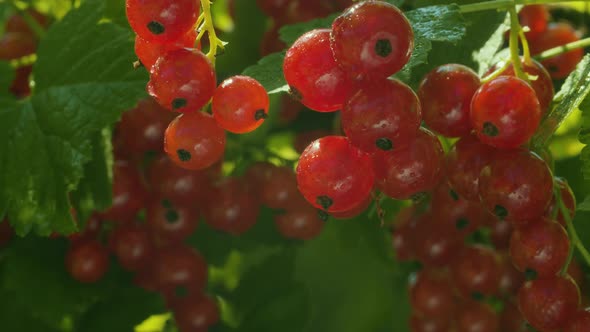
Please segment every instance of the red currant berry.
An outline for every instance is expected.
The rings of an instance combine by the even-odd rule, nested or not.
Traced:
[[[452,280],[457,288],[465,298],[473,297],[477,298],[496,294],[500,285],[501,271],[501,262],[499,256],[492,250],[488,248],[479,246],[465,247],[451,266]]]
[[[482,220],[483,213],[487,213],[479,204],[467,200],[461,197],[449,187],[447,183],[443,182],[433,192],[431,203],[431,207],[434,215],[437,216],[437,221],[441,226],[449,229],[457,236],[464,237],[472,233],[478,229]]]
[[[195,49],[181,49],[171,51],[160,57],[151,70],[150,80],[148,84],[148,92],[152,96],[164,107],[175,112],[188,113],[195,113],[205,106],[212,96],[216,87],[216,75],[211,63],[203,53]]]
[[[571,25],[567,23],[552,23],[547,27],[546,31],[537,38],[530,41],[531,52],[534,56],[546,50],[580,40],[579,36]],[[542,62],[543,66],[548,70],[553,79],[561,79],[565,78],[576,68],[577,64],[581,61],[584,54],[584,49],[575,49],[543,61]]]
[[[449,281],[444,276],[438,275],[429,270],[422,270],[417,275],[415,279],[411,282],[409,291],[410,297],[410,302],[413,310],[416,314],[430,318],[442,318],[454,315],[455,303],[453,291]]]
[[[70,248],[66,255],[66,266],[69,273],[76,281],[83,283],[93,283],[99,281],[107,272],[109,265],[109,258],[107,250],[101,244],[94,240],[90,240],[78,243]]]
[[[133,220],[139,210],[143,208],[147,199],[148,194],[142,179],[136,167],[125,161],[116,161],[113,170],[112,205],[107,211],[102,214],[103,219],[123,222]]]
[[[378,152],[373,155],[373,159],[376,177],[376,185],[387,195],[395,199],[408,199],[415,195],[424,193],[434,189],[439,182],[443,173],[444,163],[444,153],[441,145],[437,137],[433,134],[425,129],[421,128],[414,140],[407,144],[390,151]]]
[[[168,295],[173,294],[183,288],[191,294],[197,294],[202,291],[207,281],[207,264],[203,257],[196,251],[189,247],[185,246],[174,246],[160,249],[155,258],[153,267],[159,290]]]
[[[313,239],[319,235],[323,229],[324,223],[320,218],[317,210],[311,207],[307,207],[289,211],[284,214],[279,215],[275,217],[275,223],[279,232],[285,237],[288,238],[307,240]]]
[[[220,160],[223,156],[225,148],[226,138],[225,131],[219,127],[212,115],[197,111],[179,116],[171,122],[166,130],[165,135],[164,148],[171,160],[175,162],[178,166],[191,170],[200,170],[209,167]]]
[[[415,215],[415,208],[411,206],[401,210],[396,217],[392,229],[392,245],[397,261],[410,261],[415,255],[415,235],[418,224],[418,219]]]
[[[546,31],[550,17],[549,11],[545,5],[527,5],[522,8],[518,13],[519,21],[523,27],[528,27],[529,31],[525,33],[527,39],[531,40],[535,39],[539,37]]]
[[[331,213],[331,216],[337,219],[348,219],[356,217],[366,211],[369,206],[373,201],[372,197],[368,196],[364,201],[352,208],[348,210],[337,212],[335,212]]]
[[[29,55],[34,54],[36,50],[37,46],[37,42],[33,36],[29,34],[20,32],[10,32],[4,34],[0,39],[0,60],[11,60],[20,58]]]
[[[335,19],[332,25],[331,46],[337,63],[354,77],[368,76],[374,78],[386,78],[399,71],[408,61],[413,49],[414,36],[411,25],[405,16],[397,7],[382,1],[363,1],[349,8],[345,12]]]
[[[484,303],[474,302],[468,302],[463,305],[459,311],[457,319],[457,332],[494,332],[498,331],[499,323],[499,317],[490,306]]]
[[[237,235],[244,233],[256,224],[260,209],[257,197],[254,197],[245,184],[239,179],[233,178],[229,178],[217,185],[209,195],[207,204],[204,211],[205,221],[208,225],[215,229]]]
[[[14,14],[9,17],[5,24],[4,32],[17,32],[26,33],[34,36],[35,34],[21,14]],[[42,13],[30,7],[26,9],[26,13],[32,18],[43,28],[47,28],[50,23],[50,18]]]
[[[139,225],[129,224],[123,224],[112,231],[109,236],[109,246],[118,259],[121,266],[125,269],[131,271],[138,271],[145,268],[149,265],[154,253],[154,249],[148,232],[146,228]]]
[[[30,81],[30,76],[32,72],[32,66],[24,66],[16,69],[15,73],[15,77],[10,87],[10,92],[17,97],[20,98],[28,96],[31,92]]]
[[[163,56],[167,53],[171,51],[183,48],[192,48],[195,46],[195,42],[197,35],[195,29],[190,29],[187,33],[180,37],[180,39],[167,43],[151,42],[139,36],[136,36],[134,48],[135,52],[141,63],[149,72],[153,66],[157,61],[159,57]]]
[[[183,205],[176,204],[172,201],[163,198],[161,199],[153,199],[150,203],[147,208],[146,218],[147,224],[156,239],[161,243],[167,244],[172,243],[180,243],[194,233],[199,221],[199,214],[193,206]]]
[[[520,309],[528,323],[538,330],[550,332],[557,331],[564,327],[574,316],[580,303],[580,293],[578,288],[574,282],[569,277],[554,276],[526,282],[520,290],[518,294],[518,301]]]
[[[489,211],[495,214],[498,218],[508,220],[514,224],[519,225],[541,217],[552,199],[553,178],[550,170],[545,162],[532,152],[525,150],[500,151],[494,155],[494,160],[487,166],[482,169],[479,181],[479,190],[482,201]]]
[[[259,182],[258,185],[262,185],[262,189],[261,202],[268,207],[275,209],[295,210],[297,208],[307,204],[299,192],[297,186],[297,179],[293,170],[288,167],[274,167],[269,170],[268,179],[264,182]]]
[[[424,77],[420,84],[418,95],[422,105],[424,121],[429,128],[436,132],[448,137],[457,137],[469,135],[472,129],[470,118],[470,108],[472,97],[480,86],[480,80],[478,75],[474,71],[467,67],[459,64],[447,64],[434,69]]]
[[[500,331],[513,332],[527,332],[528,330],[525,320],[521,313],[516,304],[511,301],[506,301],[500,317]]]
[[[479,200],[479,178],[481,170],[491,162],[494,153],[494,149],[480,142],[472,136],[468,136],[462,138],[452,147],[447,156],[446,165],[446,171],[449,182],[454,191],[460,196],[470,200]]]
[[[124,113],[120,121],[117,126],[116,135],[120,137],[120,141],[125,152],[141,156],[145,153],[151,151],[159,152],[163,150],[163,146],[164,132],[169,123],[173,120],[174,115],[168,112],[159,105],[156,101],[151,98],[147,98],[140,101],[136,107]]]
[[[187,33],[196,23],[200,9],[198,2],[194,0],[126,0],[126,12],[128,20],[133,30],[141,37],[149,41],[154,41],[162,43],[169,43],[179,39],[183,35]]]
[[[586,332],[590,331],[590,313],[589,309],[585,310],[579,310],[575,315],[569,322],[563,331],[566,332]]]
[[[487,224],[491,231],[490,236],[492,242],[497,250],[503,249],[508,249],[511,237],[513,230],[512,224],[505,220],[500,219],[493,215],[488,213],[488,215],[484,218],[486,219],[485,223]]]
[[[212,111],[215,119],[220,126],[226,130],[235,133],[245,133],[253,131],[261,125],[268,116],[269,100],[268,94],[262,85],[253,78],[245,76],[234,76],[223,81],[215,91],[213,96],[212,105]]]
[[[555,185],[559,188],[561,196],[562,201],[569,212],[569,217],[571,221],[574,218],[576,209],[576,200],[572,190],[566,180],[562,178],[556,177],[555,180]],[[563,226],[567,228],[566,223],[564,216],[557,203],[554,196],[546,213],[545,216],[549,218],[553,218]]]
[[[347,137],[335,136],[327,136],[311,143],[300,157],[296,172],[299,190],[307,200],[314,206],[329,212],[336,212],[348,210],[363,202],[371,193],[375,179],[370,158],[367,154],[351,145]]]
[[[427,213],[420,216],[416,223],[415,229],[410,228],[409,246],[413,247],[416,258],[424,265],[430,267],[442,267],[450,264],[455,258],[462,245],[461,238],[455,236],[454,230],[448,228],[438,223],[435,216],[430,213]]]
[[[524,274],[517,270],[512,263],[509,257],[507,255],[502,257],[501,270],[501,274],[499,286],[499,291],[500,295],[506,298],[511,297],[518,291],[525,282],[525,278]]]
[[[219,310],[214,300],[207,296],[199,294],[176,300],[171,307],[180,332],[202,331],[206,331],[208,327],[216,324],[219,320]]]
[[[451,326],[451,322],[449,316],[441,319],[434,319],[430,317],[420,317],[416,314],[412,314],[410,321],[410,327],[412,332],[446,332],[450,331]]]
[[[342,127],[352,144],[366,152],[387,151],[397,148],[410,142],[416,137],[421,120],[421,107],[418,98],[411,88],[397,80],[381,80],[374,82],[368,82],[362,85],[358,91],[345,103],[342,112]]]
[[[534,90],[525,81],[513,76],[500,76],[482,85],[473,97],[471,105],[471,121],[478,137],[483,143],[499,148],[515,148],[527,142],[533,135],[540,123],[541,113],[539,101]]]
[[[514,264],[521,272],[532,271],[536,272],[540,277],[548,277],[557,274],[563,267],[567,260],[570,245],[567,233],[559,224],[553,221],[545,219],[530,222],[530,223],[517,229],[513,232],[510,244],[510,255]]]
[[[310,109],[321,112],[330,112],[339,110],[352,91],[353,87],[352,83],[343,70],[339,68],[334,59],[330,47],[330,29],[317,29],[308,32],[302,36],[289,48],[284,59],[283,68],[285,78],[290,87],[292,96]]]
[[[282,26],[278,26],[274,21],[271,26],[264,34],[260,46],[260,55],[263,57],[273,53],[281,51],[286,48],[287,45],[280,39],[279,34],[279,30]]]

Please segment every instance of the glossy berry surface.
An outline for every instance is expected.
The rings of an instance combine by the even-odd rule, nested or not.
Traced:
[[[539,277],[549,277],[557,274],[563,267],[567,260],[570,245],[567,233],[563,227],[554,221],[543,219],[533,221],[526,225],[517,229],[513,232],[510,244],[510,256],[515,266],[522,272],[529,270],[535,271]]]
[[[233,76],[223,81],[217,88],[214,93],[212,103],[212,111],[215,119],[220,126],[226,130],[235,133],[245,133],[253,131],[261,125],[268,116],[269,100],[268,94],[262,85],[253,78],[245,76]]]
[[[334,20],[332,25],[331,46],[337,63],[354,78],[368,77],[377,78],[386,78],[399,71],[408,61],[413,49],[414,36],[412,28],[408,20],[398,8],[385,2],[377,1],[363,1],[349,8]]]
[[[455,236],[454,230],[438,222],[437,217],[430,213],[425,213],[419,217],[416,223],[415,229],[411,229],[414,227],[410,222],[407,237],[407,244],[414,253],[415,257],[424,265],[428,267],[441,267],[449,265],[457,256],[457,252],[460,251],[462,244],[462,238]]]
[[[70,248],[66,255],[66,267],[71,276],[77,281],[83,283],[94,283],[101,279],[107,272],[109,264],[109,259],[107,250],[99,242],[92,240],[91,240],[78,243]]]
[[[547,29],[548,24],[550,17],[550,13],[545,5],[527,5],[522,8],[518,13],[519,21],[523,27],[528,27],[529,31],[525,32],[526,38],[529,40],[533,40],[543,35]]]
[[[496,293],[500,284],[501,272],[501,261],[494,251],[485,247],[479,246],[472,246],[464,248],[457,259],[452,263],[451,268],[452,280],[455,286],[465,298],[476,297],[483,295],[492,295]]]
[[[385,151],[394,150],[410,142],[416,137],[421,121],[421,107],[418,98],[411,88],[397,80],[380,80],[373,82],[365,82],[351,98],[347,100],[341,113],[342,127],[352,144],[364,151],[371,153],[378,151]]]
[[[179,245],[165,248],[159,250],[153,262],[153,269],[158,287],[161,291],[168,293],[176,293],[178,287],[183,287],[190,293],[194,294],[200,292],[204,287],[207,281],[207,264],[203,257],[196,251],[189,247]]]
[[[182,48],[192,48],[195,46],[195,42],[197,35],[195,30],[191,29],[177,40],[172,41],[168,43],[151,42],[139,36],[136,36],[135,41],[134,50],[142,65],[149,71],[157,61],[159,57],[163,56],[168,52]]]
[[[179,39],[183,35],[187,33],[195,24],[199,15],[200,7],[198,2],[194,0],[126,0],[126,12],[129,23],[136,34],[146,40],[164,43],[169,43]]]
[[[283,70],[286,81],[290,87],[292,96],[310,109],[321,112],[330,112],[339,110],[354,88],[352,82],[334,60],[330,46],[330,29],[317,29],[302,35],[287,51],[283,64]]]
[[[209,326],[213,325],[219,321],[220,312],[217,305],[213,299],[205,295],[199,294],[176,300],[171,307],[177,324],[181,332],[188,331],[205,331]]]
[[[157,241],[164,244],[171,243],[179,243],[190,236],[194,232],[197,227],[199,219],[199,214],[194,206],[177,204],[164,198],[158,198],[151,201],[147,208],[146,219],[147,224]]]
[[[527,332],[528,328],[525,320],[517,305],[512,301],[506,301],[503,309],[500,315],[500,327],[501,331],[522,332]]]
[[[118,221],[122,222],[132,220],[136,215],[140,209],[144,206],[147,199],[147,191],[144,183],[137,169],[131,163],[124,161],[116,161],[113,170],[112,205],[109,209],[102,214],[102,217],[107,220]]]
[[[410,319],[410,326],[412,332],[446,332],[450,330],[451,320],[447,318],[439,319],[435,319],[428,317],[421,317],[415,314],[413,314]]]
[[[420,129],[415,139],[409,143],[391,151],[379,152],[373,155],[377,187],[390,197],[401,200],[411,198],[411,196],[425,192],[434,189],[440,180],[444,169],[444,153],[441,145],[437,137],[430,132],[424,129]]]
[[[498,217],[508,220],[517,225],[523,224],[530,220],[536,219],[543,215],[552,198],[553,178],[550,170],[546,163],[535,154],[524,149],[498,152],[491,163],[482,170],[479,181],[479,190],[482,201],[489,211]]]
[[[460,308],[457,319],[457,332],[494,332],[498,331],[500,321],[498,316],[490,306],[484,303],[474,302],[467,302]]]
[[[590,311],[586,310],[579,310],[571,319],[567,325],[563,330],[565,332],[586,332],[590,331]]]
[[[573,27],[567,23],[552,23],[547,27],[546,31],[537,38],[530,41],[531,54],[535,55],[549,49],[563,45],[568,43],[577,41],[580,39]],[[567,77],[576,67],[583,57],[584,53],[583,49],[576,49],[542,61],[543,66],[547,69],[553,79],[562,79]]]
[[[255,225],[260,211],[260,205],[257,198],[252,193],[244,182],[238,178],[227,178],[212,189],[207,199],[207,204],[204,211],[205,222],[214,229],[227,232],[231,234],[238,235],[245,232]]]
[[[478,75],[472,70],[464,65],[456,64],[447,64],[435,68],[424,77],[419,86],[418,93],[422,107],[422,112],[424,121],[429,128],[436,132],[448,137],[462,137],[470,134],[472,127],[470,119],[470,112],[471,100],[481,83]]]
[[[533,135],[539,125],[541,116],[541,108],[535,92],[525,81],[513,76],[500,76],[482,85],[473,97],[471,105],[471,119],[473,127],[480,141],[486,144],[499,148],[507,149],[517,147],[527,142]]]
[[[446,156],[446,173],[450,184],[453,190],[461,196],[469,200],[479,201],[479,178],[481,170],[491,162],[494,152],[493,148],[480,142],[474,136],[468,136],[461,139],[455,143]]]
[[[336,136],[327,136],[312,142],[301,155],[296,171],[297,175],[298,188],[305,198],[315,207],[331,212],[345,211],[364,201],[370,195],[375,179],[370,156],[353,146],[346,137]]]
[[[518,304],[520,309],[528,323],[538,330],[551,332],[561,330],[576,313],[580,302],[580,293],[578,288],[574,282],[569,277],[553,276],[554,277],[544,278],[526,282],[520,290],[518,294]]]
[[[267,175],[267,180],[262,183],[262,193],[260,198],[262,203],[268,207],[275,209],[295,210],[302,206],[307,204],[301,195],[297,187],[297,179],[295,173],[291,168],[283,166],[284,167],[275,167],[270,169]]]
[[[211,63],[203,53],[195,49],[179,49],[167,53],[162,58],[161,56],[151,70],[150,80],[148,84],[148,92],[152,96],[164,107],[172,111],[184,113],[191,113],[198,112],[212,98],[216,85],[216,75]]]
[[[467,200],[456,193],[444,180],[433,192],[431,198],[431,209],[437,220],[440,225],[451,230],[454,235],[464,237],[472,233],[478,229],[482,221],[482,217],[486,212],[480,204]]]
[[[172,161],[181,167],[191,170],[199,170],[204,169],[212,165],[221,159],[225,150],[226,136],[225,131],[219,127],[212,115],[198,111],[179,116],[170,123],[165,133],[164,149]]]
[[[307,207],[288,211],[275,217],[275,222],[277,229],[284,237],[296,239],[307,240],[314,238],[320,234],[324,225],[324,221],[322,221],[318,215],[318,211],[311,207]]]
[[[454,311],[455,303],[453,291],[449,282],[444,276],[440,276],[428,270],[422,270],[417,275],[415,279],[411,282],[409,291],[410,301],[413,311],[419,315],[431,318],[443,318],[452,315]]]
[[[117,258],[120,265],[127,270],[132,271],[137,271],[142,269],[149,265],[151,258],[155,251],[147,229],[139,225],[129,224],[124,224],[114,229],[109,236],[109,246]]]

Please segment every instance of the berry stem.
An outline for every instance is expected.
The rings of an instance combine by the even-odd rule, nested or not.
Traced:
[[[460,6],[460,11],[463,13],[468,13],[489,10],[505,10],[509,9],[515,5],[547,4],[554,3],[571,2],[571,0],[495,0],[491,1],[486,1],[478,3],[464,5]],[[583,0],[583,2],[590,2],[590,0]]]
[[[31,30],[33,31],[37,39],[39,40],[43,38],[45,34],[45,32],[43,28],[26,10],[22,9],[19,6],[18,7],[14,1],[10,1],[9,4],[23,19]]]
[[[575,248],[578,250],[584,259],[587,265],[590,265],[590,253],[584,246],[577,233],[570,215],[570,212],[565,205],[562,199],[561,193],[559,189],[556,189],[554,195],[560,212],[566,222],[568,235],[570,239],[570,247],[567,260],[562,270],[562,275],[566,275],[569,266],[573,258]]]
[[[536,60],[541,61],[551,58],[576,49],[584,48],[590,46],[590,38],[586,38],[580,40],[559,46],[542,52],[534,57]]]
[[[524,80],[528,83],[528,76],[523,72],[522,64],[520,59],[519,38],[522,28],[520,25],[517,11],[515,6],[513,6],[509,9],[511,26],[509,43],[511,59],[514,69],[515,73],[517,77]]]
[[[211,13],[211,0],[201,0],[202,13],[199,17],[197,23],[198,29],[198,33],[196,41],[198,43],[201,39],[206,31],[207,32],[210,46],[207,56],[214,66],[217,53],[217,48],[224,49],[226,43],[218,38],[216,34]]]

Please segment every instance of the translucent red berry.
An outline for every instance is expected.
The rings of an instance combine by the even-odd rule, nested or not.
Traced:
[[[432,271],[428,270],[422,270],[417,275],[410,285],[410,301],[413,311],[419,315],[431,318],[442,318],[450,316],[454,313],[455,305],[455,301],[453,291],[449,281],[442,275],[438,275]]]
[[[167,294],[174,294],[181,287],[193,294],[201,292],[207,281],[207,263],[200,253],[187,246],[179,245],[170,247],[166,247],[159,250],[153,262],[153,269],[159,290]]]
[[[579,36],[571,25],[567,23],[552,23],[547,27],[546,31],[536,38],[530,41],[531,54],[535,55],[546,50],[580,40]],[[576,68],[577,64],[581,61],[584,54],[584,49],[575,49],[548,59],[541,62],[548,71],[553,79],[561,79],[565,78]]]
[[[327,136],[311,143],[301,155],[297,169],[297,179],[299,190],[308,201],[315,207],[331,212],[345,211],[363,202],[371,193],[375,179],[370,156],[350,144],[349,140],[345,137],[337,136]]]
[[[179,116],[170,123],[165,133],[164,149],[172,161],[181,167],[192,170],[198,170],[206,168],[214,164],[222,158],[224,152],[226,139],[224,130],[219,127],[213,116],[203,112],[196,111],[191,113],[183,114]]]
[[[177,324],[181,332],[188,331],[206,331],[208,327],[218,323],[220,314],[218,307],[215,301],[206,295],[200,294],[196,294],[187,297],[175,300],[171,307]]]
[[[351,75],[356,78],[367,76],[374,78],[386,78],[399,71],[408,61],[413,49],[414,36],[411,25],[405,16],[397,7],[382,1],[363,1],[349,8],[345,12],[335,19],[332,25],[331,46],[337,63]]]
[[[478,137],[483,143],[499,148],[515,148],[527,142],[532,136],[539,125],[541,116],[541,108],[535,92],[525,81],[513,76],[501,76],[482,85],[473,97],[471,105],[471,118],[472,124]]]
[[[290,87],[292,96],[310,109],[321,112],[330,112],[339,110],[352,91],[353,87],[352,82],[334,60],[330,47],[330,29],[316,29],[308,32],[299,38],[287,51],[283,64],[285,78]]]
[[[418,261],[429,267],[442,267],[450,264],[456,257],[462,245],[462,238],[458,237],[453,230],[439,223],[436,216],[430,212],[422,215],[416,221],[416,226],[413,226],[410,222],[408,230],[405,230],[409,232],[408,244],[413,251]]]
[[[483,295],[487,296],[496,294],[500,283],[501,273],[501,262],[498,255],[491,249],[480,246],[465,247],[451,266],[452,280],[457,288],[464,297],[469,298],[477,298]]]
[[[441,179],[444,167],[444,153],[441,145],[437,137],[430,132],[424,129],[420,129],[415,139],[409,143],[399,147],[391,151],[386,151],[375,153],[373,157],[376,179],[376,185],[387,195],[396,199],[409,199],[414,195],[423,193],[434,189]]]
[[[306,240],[314,238],[320,234],[324,225],[324,221],[322,221],[318,215],[318,211],[310,206],[309,207],[288,211],[275,217],[275,223],[279,232],[287,238]]]
[[[563,331],[566,332],[588,332],[590,328],[590,313],[589,308],[585,310],[579,310],[566,326]]]
[[[142,65],[149,71],[157,61],[159,57],[163,56],[168,52],[182,48],[192,48],[195,46],[195,42],[197,35],[196,30],[191,29],[179,39],[167,43],[151,42],[139,36],[136,36],[134,50]]]
[[[347,100],[342,111],[342,127],[352,144],[367,152],[385,151],[394,150],[410,142],[416,137],[421,121],[421,107],[418,98],[411,88],[397,80],[378,80],[363,83],[360,88],[351,98]]]
[[[525,33],[527,39],[531,40],[541,36],[545,32],[547,28],[550,17],[549,11],[545,5],[526,5],[519,11],[518,15],[520,23],[523,27],[528,27],[528,31]]]
[[[147,199],[147,190],[137,169],[134,165],[124,161],[116,161],[113,170],[112,201],[112,206],[102,214],[103,219],[123,222],[133,220],[140,209],[144,207]]]
[[[212,103],[212,112],[217,123],[226,130],[235,133],[245,133],[253,131],[261,125],[268,116],[269,100],[268,94],[262,85],[253,78],[245,76],[233,76],[223,81],[217,88],[214,93]]]
[[[128,20],[133,30],[144,39],[164,43],[171,42],[177,40],[191,29],[195,24],[199,15],[200,7],[198,2],[194,0],[126,0],[126,12]]]
[[[441,319],[436,319],[429,317],[421,317],[416,314],[412,314],[410,321],[410,327],[412,332],[446,332],[450,330],[451,325],[451,321],[450,317],[446,317]]]
[[[148,230],[143,226],[131,224],[122,224],[111,232],[109,236],[109,246],[118,259],[120,265],[124,268],[130,271],[138,271],[148,266],[154,252],[154,248],[150,238]]]
[[[66,266],[69,273],[76,281],[83,283],[92,283],[96,282],[102,278],[108,270],[109,262],[108,252],[101,244],[94,240],[90,240],[78,243],[70,248],[66,255]]]
[[[429,128],[436,132],[448,137],[459,137],[469,135],[472,129],[470,118],[470,112],[471,100],[480,85],[480,80],[478,75],[474,71],[467,67],[459,64],[445,64],[434,69],[424,77],[420,84],[418,95],[420,99],[424,121]]]
[[[155,238],[160,244],[179,243],[194,233],[199,221],[199,214],[197,208],[191,205],[178,204],[165,198],[154,198],[147,207],[146,218],[147,225]]]
[[[151,70],[150,80],[148,84],[148,92],[164,107],[170,110],[183,113],[188,112],[196,112],[206,105],[213,95],[216,85],[216,77],[215,72],[208,58],[201,51],[194,49],[183,49],[185,48],[168,52],[158,60]]]
[[[466,199],[479,201],[479,178],[481,170],[493,159],[494,149],[487,145],[480,142],[472,136],[467,136],[456,142],[447,155],[446,166],[446,172],[450,185],[456,193]]]
[[[463,304],[457,315],[457,332],[497,332],[500,322],[498,315],[488,304],[472,301],[468,302]]]

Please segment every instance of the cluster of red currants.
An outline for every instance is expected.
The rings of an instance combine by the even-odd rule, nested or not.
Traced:
[[[550,23],[550,13],[546,5],[530,5],[522,8],[518,15],[522,26],[528,27],[525,35],[530,47],[531,53],[535,55],[539,54],[546,50],[579,40],[580,38],[578,34],[572,25],[566,22]],[[564,79],[573,71],[581,60],[584,54],[583,49],[576,49],[542,61],[543,66],[547,69],[553,79]]]
[[[0,60],[17,60],[35,53],[38,45],[38,38],[20,14],[12,14],[5,23],[4,34],[0,39]],[[31,92],[29,80],[32,70],[32,65],[27,64],[21,65],[16,69],[15,76],[10,88],[10,92],[17,97],[27,97]],[[36,21],[41,28],[47,28],[50,22],[49,18],[41,13],[33,9],[27,9],[26,14]]]
[[[226,142],[225,130],[235,133],[247,133],[259,127],[268,116],[269,98],[263,86],[254,79],[244,76],[236,76],[228,78],[217,87],[215,70],[210,60],[199,49],[195,26],[198,22],[200,8],[196,0],[170,1],[148,1],[126,0],[127,17],[132,28],[137,33],[135,50],[141,62],[150,72],[150,80],[147,87],[148,92],[168,111],[183,113],[171,122],[166,131],[164,148],[172,160],[182,167],[193,170],[204,169],[220,161],[223,156]],[[212,115],[201,111],[211,100]]]

